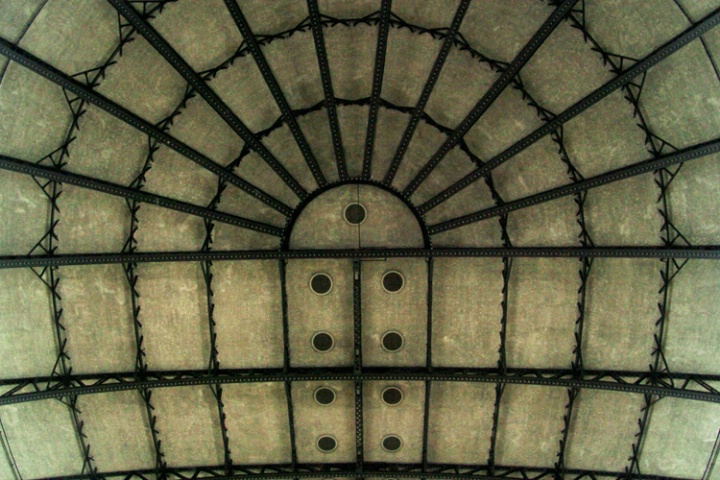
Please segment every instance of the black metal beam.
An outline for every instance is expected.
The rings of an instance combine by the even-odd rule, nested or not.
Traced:
[[[197,164],[287,216],[292,213],[292,209],[278,200],[257,187],[244,180],[186,144],[171,136],[154,125],[89,88],[78,81],[3,38],[0,37],[0,54],[40,75],[71,93],[100,108],[110,114],[191,160]]]
[[[720,138],[699,144],[671,153],[614,170],[567,185],[555,188],[515,200],[507,202],[503,205],[496,206],[439,223],[428,227],[430,234],[436,234],[514,211],[543,203],[629,178],[658,170],[720,152]],[[422,214],[426,213],[435,204],[433,198],[417,209]]]
[[[75,266],[104,264],[139,263],[214,261],[270,260],[287,259],[322,259],[333,258],[362,259],[417,258],[427,257],[440,258],[521,257],[550,258],[681,258],[715,260],[720,259],[720,245],[685,247],[641,247],[635,246],[585,247],[494,247],[484,248],[480,247],[420,249],[392,249],[374,248],[354,250],[293,250],[289,251],[273,250],[217,250],[204,252],[190,251],[161,252],[103,253],[15,256],[0,256],[0,269],[57,266]]]
[[[428,373],[432,373],[433,369],[432,360],[432,333],[433,317],[432,313],[433,305],[434,258],[430,257],[426,259],[427,265],[427,277],[426,316],[426,368]],[[428,443],[429,433],[430,407],[432,382],[426,379],[425,384],[423,411],[423,426],[421,463],[425,472],[428,465],[428,455],[429,447]]]
[[[364,464],[364,421],[363,410],[362,349],[362,318],[361,261],[353,261],[353,293],[354,359],[353,371],[354,381],[354,397],[355,409],[354,411],[355,417],[356,456],[355,477],[362,477]]]
[[[317,56],[321,82],[325,99],[324,105],[327,111],[333,145],[339,177],[341,181],[348,179],[348,172],[344,149],[343,147],[334,93],[322,26],[318,3],[317,0],[307,0],[307,4],[312,32]]]
[[[526,466],[496,466],[494,475],[489,473],[489,465],[467,465],[433,464],[428,466],[428,473],[422,473],[422,464],[376,463],[367,462],[360,478],[416,478],[422,476],[432,479],[465,480],[486,480],[523,479],[535,480],[552,479],[555,472],[554,468]],[[296,469],[290,464],[250,465],[234,466],[232,473],[228,475],[223,472],[223,466],[168,467],[166,471],[170,477],[183,479],[200,478],[218,480],[280,480],[292,477],[305,478],[332,478],[357,477],[353,464],[342,463],[332,464],[299,464]],[[600,480],[610,478],[629,480],[691,480],[683,478],[621,472],[594,470],[566,469],[566,480]],[[145,479],[154,472],[147,469],[98,473],[102,478]],[[88,475],[53,477],[54,480],[90,480]]]
[[[293,369],[287,373],[280,369],[220,370],[213,374],[208,374],[207,370],[153,372],[149,371],[136,372],[38,377],[0,380],[4,393],[0,394],[0,405],[68,396],[143,389],[216,384],[317,381],[436,381],[533,385],[552,387],[605,390],[619,392],[674,397],[685,399],[720,403],[720,392],[707,382],[720,382],[720,374],[713,375],[703,374],[624,371],[586,370],[579,379],[576,371],[571,369],[509,369],[504,374],[496,368],[435,368],[432,373],[423,368],[404,367],[392,368],[364,368],[362,374],[355,374],[352,368],[323,368]]]
[[[283,371],[286,375],[290,372],[291,366],[289,339],[289,318],[288,314],[287,277],[287,259],[280,259],[279,264],[279,271],[281,287],[281,302],[282,318],[283,340]],[[294,406],[292,398],[292,381],[285,381],[284,384],[288,417],[291,457],[291,461],[294,467],[297,463],[297,450],[294,415]]]
[[[579,0],[564,0],[548,18],[478,102],[421,170],[408,186],[405,192],[409,197],[446,155],[462,140],[464,136],[481,117],[505,89],[528,61],[576,4]]]
[[[4,155],[0,155],[0,169],[41,178],[45,178],[52,181],[73,185],[107,194],[141,202],[203,218],[229,224],[267,234],[280,237],[282,233],[282,229],[278,227],[226,213],[216,211],[136,189],[126,187],[85,176],[56,169],[9,157]]]
[[[315,180],[320,187],[324,186],[327,182],[307,141],[293,114],[291,109],[271,69],[249,24],[235,0],[225,0],[225,4],[244,40],[259,69],[261,74],[280,110],[283,118],[298,146],[303,157]],[[127,1],[125,0],[109,0],[113,1]],[[249,132],[248,128],[244,129]]]
[[[708,32],[720,22],[720,9],[716,11],[675,37],[623,72],[556,116],[548,122],[489,160],[483,165],[459,180],[429,201],[424,206],[427,211],[448,199],[547,135],[555,131],[567,122],[572,119],[616,90],[620,89],[629,82],[703,34]],[[412,195],[429,173],[429,169],[422,169],[410,183],[403,193],[407,197]]]
[[[436,83],[438,79],[464,17],[470,4],[470,0],[461,0],[436,59],[411,116],[405,131],[397,148],[389,168],[383,181],[384,185],[391,185],[412,138]]]
[[[240,119],[207,84],[204,80],[174,49],[134,8],[127,0],[107,0],[164,58],[191,86],[236,133],[242,139],[267,163],[295,194],[302,199],[307,195],[306,191],[288,171],[256,137]]]
[[[370,179],[372,172],[372,161],[377,125],[378,111],[379,111],[383,80],[391,11],[392,4],[392,0],[382,0],[380,12],[380,18],[378,26],[378,39],[377,41],[371,97],[365,143],[362,172],[361,176],[365,179]]]

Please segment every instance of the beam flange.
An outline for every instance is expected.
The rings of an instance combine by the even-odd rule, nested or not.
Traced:
[[[0,256],[0,269],[54,266],[74,266],[108,264],[178,262],[267,260],[290,259],[371,259],[432,257],[437,258],[525,257],[544,258],[680,258],[714,260],[720,259],[720,246],[716,245],[686,247],[640,247],[634,246],[586,247],[515,247],[408,249],[389,249],[377,248],[353,250],[332,249],[324,250],[230,250],[157,252],[107,253],[12,256]]]
[[[350,368],[296,369],[286,372],[281,369],[220,370],[213,373],[203,371],[175,371],[155,372],[147,371],[140,375],[135,372],[108,374],[69,375],[62,377],[40,377],[0,380],[0,386],[4,392],[0,397],[0,405],[4,405],[69,396],[133,390],[218,384],[320,381],[334,382],[339,381],[365,382],[370,381],[429,381],[535,385],[551,387],[604,390],[720,403],[720,392],[711,386],[709,382],[720,382],[720,375],[623,371],[605,371],[587,370],[579,377],[576,370],[550,369],[508,369],[504,373],[495,368],[437,368],[430,372],[423,368],[402,367],[398,368],[367,368],[358,375]]]

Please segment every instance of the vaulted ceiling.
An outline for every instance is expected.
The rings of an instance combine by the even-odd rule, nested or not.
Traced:
[[[274,479],[317,478],[720,479],[720,301],[720,4],[715,0],[532,0],[178,0],[4,0],[0,10],[0,478]]]

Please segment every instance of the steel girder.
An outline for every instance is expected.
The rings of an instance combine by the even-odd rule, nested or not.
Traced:
[[[621,180],[658,170],[720,152],[720,139],[716,139],[648,160],[617,169],[570,184],[552,189],[511,201],[499,206],[489,208],[439,223],[428,227],[429,234],[435,234],[453,229],[489,218],[557,199]],[[435,204],[433,198],[418,208],[420,214],[425,214]]]
[[[612,80],[606,83],[557,115],[553,119],[537,129],[489,160],[482,166],[462,178],[428,201],[424,206],[427,211],[444,202],[477,180],[485,176],[493,170],[542,138],[555,131],[563,125],[613,92],[621,88],[646,71],[720,23],[720,10],[716,10],[701,21],[687,29],[639,61]],[[413,193],[430,173],[433,168],[423,168],[409,184],[403,194],[409,197]]]
[[[165,132],[161,129],[100,94],[93,89],[83,84],[74,78],[62,72],[26,51],[3,38],[0,38],[0,54],[40,75],[71,93],[96,106],[184,156],[192,161],[285,215],[290,215],[292,209],[267,193],[238,176],[186,144]]]
[[[13,268],[110,264],[176,262],[215,261],[269,260],[286,259],[324,259],[328,258],[343,259],[432,258],[526,257],[545,258],[679,258],[716,260],[720,259],[720,245],[706,246],[678,247],[648,247],[626,246],[598,247],[484,247],[417,249],[390,249],[378,248],[358,249],[294,250],[233,250],[154,252],[34,255],[26,256],[0,256],[0,269]]]
[[[490,466],[478,465],[429,464],[425,470],[421,464],[401,464],[366,462],[362,473],[355,473],[353,464],[342,463],[330,464],[298,464],[296,468],[289,464],[247,465],[234,465],[230,473],[226,473],[223,466],[169,467],[163,472],[171,478],[182,479],[244,480],[274,480],[296,478],[406,478],[410,479],[419,478],[457,480],[493,480],[516,479],[532,480],[555,479],[555,468],[498,465],[494,467],[494,473],[490,473]],[[679,478],[635,473],[593,470],[565,469],[565,480],[599,480],[613,478],[620,480],[691,480]],[[153,469],[110,472],[98,472],[95,477],[88,475],[77,475],[62,477],[53,477],[54,480],[122,479],[127,480],[137,479],[148,480],[154,473]]]
[[[391,11],[392,0],[382,0],[380,14],[380,20],[378,26],[378,37],[376,49],[371,97],[364,150],[362,173],[361,175],[363,179],[370,179],[372,171],[372,162],[377,124],[377,120],[381,97],[388,37]]]
[[[342,140],[330,70],[326,50],[324,36],[319,8],[317,0],[307,0],[310,22],[316,53],[327,113],[338,173],[340,180],[346,180],[348,177],[347,165]]]
[[[253,33],[249,24],[235,0],[225,0],[225,4],[233,19],[258,67],[265,82],[281,112],[283,118],[297,144],[300,151],[319,187],[325,185],[327,182],[303,133],[292,114],[291,108],[286,99],[262,52],[258,41]]]
[[[190,85],[236,133],[241,138],[263,159],[298,197],[303,198],[307,193],[303,187],[256,137],[253,133],[207,84],[204,80],[173,48],[126,0],[107,0],[162,56]]]
[[[383,181],[384,185],[391,185],[403,158],[408,148],[420,119],[439,77],[443,67],[468,8],[470,4],[470,0],[461,0],[450,25],[448,31],[418,100],[414,108],[410,119],[394,155]]]
[[[462,140],[464,136],[500,95],[560,23],[579,0],[564,0],[548,18],[478,102],[427,163],[423,167],[404,192],[407,196],[411,195],[444,157]]]
[[[424,368],[378,368],[364,367],[362,373],[355,373],[352,368],[322,368],[292,369],[286,372],[281,369],[261,369],[219,370],[213,374],[204,370],[190,371],[136,372],[38,377],[0,380],[0,405],[12,404],[52,398],[63,398],[69,396],[142,389],[219,384],[279,382],[325,381],[432,381],[535,385],[553,387],[605,390],[629,393],[674,397],[686,399],[720,403],[720,391],[712,385],[720,381],[720,375],[660,372],[612,371],[586,370],[580,375],[573,369],[528,369],[508,368],[505,373],[496,368],[433,368],[431,372]]]
[[[40,165],[6,156],[0,154],[0,169],[46,179],[57,182],[73,185],[107,194],[141,202],[220,222],[225,223],[275,236],[282,236],[282,229],[271,225],[230,214],[217,211],[132,188],[122,186],[101,180]]]

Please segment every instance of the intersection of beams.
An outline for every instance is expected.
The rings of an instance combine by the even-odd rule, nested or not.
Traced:
[[[312,32],[317,56],[321,82],[325,99],[325,107],[327,111],[333,145],[339,177],[341,181],[348,178],[348,173],[344,149],[342,144],[341,135],[334,93],[322,26],[318,3],[317,0],[307,0],[307,5],[309,13]]]
[[[564,124],[617,90],[665,59],[695,39],[708,32],[720,22],[720,10],[716,10],[701,21],[689,28],[666,43],[613,79],[587,95],[582,99],[562,112],[541,127],[537,129],[486,162],[483,166],[478,168],[456,182],[438,195],[426,205],[430,208],[439,204],[448,199],[547,135],[555,131]],[[427,177],[432,169],[424,167],[408,185],[402,194],[407,197],[411,196],[414,192]]]
[[[576,4],[579,0],[564,0],[543,24],[505,70],[462,121],[418,174],[414,181],[408,187],[407,191],[410,196],[437,165],[463,138],[470,129],[481,117],[505,89],[528,61]]]
[[[134,8],[127,0],[107,0],[162,56],[215,111],[275,172],[298,197],[304,198],[308,193],[260,141],[256,137],[253,133],[205,82],[202,78],[172,47]]]
[[[398,170],[426,106],[431,94],[438,79],[464,17],[470,4],[470,0],[461,0],[448,31],[447,35],[437,56],[430,73],[414,109],[405,131],[397,148],[389,168],[383,181],[385,185],[391,185]]]
[[[66,74],[55,68],[14,44],[0,37],[0,54],[17,63],[27,68],[75,95],[96,106],[187,158],[231,184],[237,187],[271,207],[287,216],[291,214],[292,209],[267,193],[246,181],[204,155],[147,121],[103,96]]]
[[[435,368],[431,373],[424,368],[403,367],[393,368],[366,367],[357,375],[352,368],[320,368],[292,369],[288,372],[278,369],[221,370],[211,373],[206,370],[153,372],[149,371],[111,374],[87,374],[0,380],[0,405],[4,405],[55,398],[62,398],[72,395],[82,395],[121,391],[217,384],[320,381],[334,382],[343,381],[363,382],[374,381],[427,381],[534,385],[550,387],[603,390],[720,403],[720,392],[709,383],[720,381],[720,375],[682,373],[588,370],[579,375],[576,370],[554,369],[526,369],[508,368],[505,373],[496,368]]]
[[[278,237],[282,235],[282,229],[274,226],[230,214],[217,211],[143,191],[126,187],[85,176],[47,167],[1,155],[0,156],[0,169],[42,178],[108,194],[173,210],[207,219],[229,224]]]
[[[262,77],[267,85],[281,112],[283,118],[298,146],[315,180],[320,187],[324,186],[327,182],[318,164],[302,131],[297,123],[289,105],[278,83],[267,62],[258,42],[251,29],[249,24],[235,0],[225,0],[225,4],[233,19],[258,67]]]
[[[551,189],[515,200],[509,201],[503,204],[442,222],[428,227],[430,235],[450,230],[490,218],[557,199],[566,196],[582,192],[598,187],[686,162],[720,152],[720,138],[706,142],[671,153],[614,170],[567,185]],[[442,198],[442,193],[417,208],[422,215],[448,198]]]
[[[713,260],[720,260],[720,245],[685,247],[649,247],[627,246],[595,247],[486,247],[419,249],[394,249],[372,248],[365,249],[293,250],[288,251],[274,250],[236,250],[149,252],[73,254],[17,256],[0,256],[0,269],[38,267],[136,263],[225,261],[296,259],[375,259],[398,258],[428,258],[530,257],[541,258],[679,258]],[[213,220],[220,221],[220,217],[214,216]],[[226,215],[211,211],[213,215]]]

